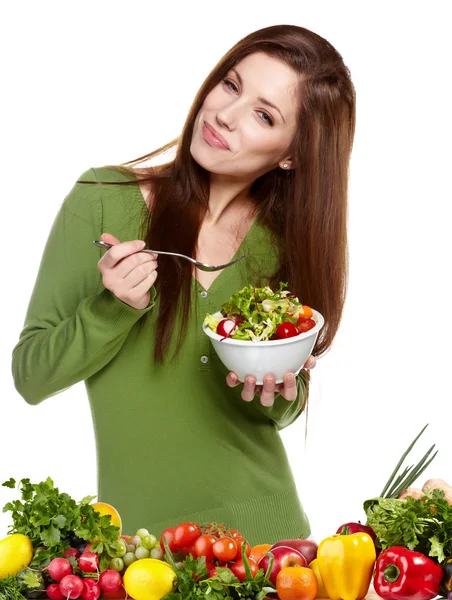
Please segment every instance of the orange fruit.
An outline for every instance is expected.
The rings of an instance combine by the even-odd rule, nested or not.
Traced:
[[[114,507],[109,504],[102,502],[96,502],[91,505],[97,513],[98,512],[102,516],[107,515],[111,515],[111,524],[119,528],[119,535],[121,535],[122,523],[121,518],[118,512]]]
[[[278,596],[280,600],[313,600],[316,598],[318,587],[317,579],[315,573],[308,567],[293,566],[283,568],[278,574],[276,580],[276,587]]]
[[[253,558],[257,563],[263,555],[264,557],[264,553],[269,551],[271,547],[271,544],[260,544],[252,547],[251,550],[250,558]]]

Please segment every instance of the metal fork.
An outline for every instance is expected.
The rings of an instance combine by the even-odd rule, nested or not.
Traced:
[[[153,250],[149,249],[144,249],[139,251],[142,252],[158,254],[175,256],[186,259],[193,263],[199,269],[203,271],[210,272],[221,270],[226,268],[232,265],[245,258],[245,254],[238,258],[228,263],[221,265],[214,266],[210,265],[197,261],[191,257],[181,254],[172,252],[158,251]],[[93,243],[97,246],[106,250],[110,249],[113,245],[104,242],[100,240],[95,240]]]

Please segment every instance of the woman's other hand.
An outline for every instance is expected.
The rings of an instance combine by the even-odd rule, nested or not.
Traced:
[[[157,255],[153,254],[140,252],[146,244],[140,240],[121,242],[111,234],[105,233],[101,235],[101,240],[114,246],[106,252],[98,262],[98,268],[102,275],[102,280],[104,287],[110,290],[118,299],[132,307],[139,310],[146,308],[150,301],[150,289],[154,284],[157,278]]]
[[[289,372],[284,375],[284,383],[276,384],[274,376],[269,374],[264,377],[264,384],[256,386],[256,378],[252,376],[247,376],[245,380],[241,394],[243,400],[248,402],[252,401],[256,393],[260,393],[260,401],[263,406],[273,406],[275,393],[279,393],[284,398],[289,401],[294,401],[297,397],[297,387],[295,375]],[[226,378],[227,384],[231,387],[235,387],[241,383],[236,373],[230,372]],[[315,367],[317,361],[315,357],[311,355],[305,363],[304,368],[311,369]]]

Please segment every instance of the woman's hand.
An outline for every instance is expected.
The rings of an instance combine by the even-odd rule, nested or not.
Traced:
[[[274,402],[274,397],[275,393],[280,393],[282,397],[289,401],[294,401],[297,397],[297,390],[296,379],[293,373],[286,373],[284,377],[284,383],[276,384],[274,376],[269,374],[264,377],[264,384],[256,386],[256,378],[252,376],[247,376],[245,380],[241,394],[242,399],[248,402],[252,401],[256,393],[260,392],[260,401],[263,406],[272,406]],[[227,383],[230,387],[234,387],[240,384],[236,373],[230,372],[226,379]],[[303,368],[311,369],[315,367],[317,361],[315,357],[311,355],[305,364]]]
[[[157,278],[157,255],[139,252],[144,248],[144,242],[137,240],[122,243],[111,234],[103,233],[100,240],[115,246],[108,250],[98,262],[98,268],[102,275],[102,280],[104,287],[110,290],[118,299],[132,307],[139,310],[146,308],[150,301],[150,289],[154,284]]]

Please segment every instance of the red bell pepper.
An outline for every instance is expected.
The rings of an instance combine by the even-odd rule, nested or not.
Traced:
[[[385,600],[430,600],[436,597],[439,593],[443,572],[441,567],[428,557],[419,552],[413,551],[401,546],[394,546],[383,551],[377,559],[374,580],[374,587],[377,594]]]

